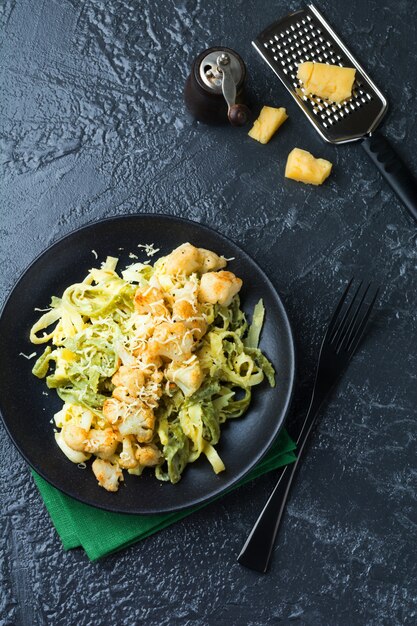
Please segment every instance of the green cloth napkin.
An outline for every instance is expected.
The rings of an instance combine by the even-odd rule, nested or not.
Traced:
[[[82,547],[90,560],[94,561],[128,546],[170,525],[207,505],[207,502],[192,508],[172,513],[153,515],[135,515],[107,512],[82,503],[64,494],[52,486],[37,474],[32,471],[33,477],[42,497],[65,550]],[[229,491],[242,485],[265,473],[294,461],[296,457],[293,451],[296,446],[285,430],[282,430],[276,442],[268,453],[250,473]]]

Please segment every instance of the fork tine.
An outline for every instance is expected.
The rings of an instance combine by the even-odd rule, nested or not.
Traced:
[[[349,316],[356,299],[364,281],[361,281],[356,291],[339,324],[331,339],[331,343],[336,346],[340,343],[340,338],[344,336],[347,325],[351,322]]]
[[[359,325],[358,325],[350,343],[347,345],[347,349],[351,357],[354,354],[364,333],[366,326],[373,308],[377,299],[380,288],[381,287],[377,287],[373,298],[371,302],[368,306],[368,308],[362,320]]]
[[[352,314],[350,322],[342,336],[340,338],[338,349],[338,351],[342,349],[346,349],[358,325],[359,320],[362,307],[367,294],[371,286],[370,282],[363,293],[355,312]]]
[[[335,310],[330,321],[326,331],[325,340],[332,334],[339,316],[339,314],[346,299],[346,297],[349,291],[355,277],[352,277],[344,290]]]

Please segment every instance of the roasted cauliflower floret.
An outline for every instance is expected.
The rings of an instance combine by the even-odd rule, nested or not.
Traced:
[[[110,398],[104,401],[102,412],[106,420],[112,424],[115,424],[121,416],[120,401],[114,398]]]
[[[102,430],[96,429],[91,429],[88,433],[88,437],[85,444],[84,451],[95,455],[103,459],[107,459],[115,453],[119,439],[117,434],[110,428],[107,428]]]
[[[201,278],[199,293],[199,301],[214,304],[218,303],[224,306],[229,306],[233,298],[239,291],[242,285],[242,280],[229,271],[220,271],[203,274]]]
[[[116,387],[113,391],[113,398],[117,400],[122,403],[125,403],[130,404],[135,402],[136,398],[136,396],[131,396],[126,388],[127,387],[119,386],[121,387]]]
[[[183,360],[185,355],[189,355],[194,345],[194,341],[192,333],[187,327],[184,322],[163,322],[157,326],[152,337],[149,341],[147,350],[150,358],[154,358],[160,356],[173,360]]]
[[[155,369],[155,370],[149,377],[152,382],[158,384],[158,385],[162,382],[163,378],[163,372],[157,369]]]
[[[172,251],[165,259],[165,272],[171,275],[182,273],[189,275],[200,270],[201,264],[200,250],[189,243],[184,243]]]
[[[138,462],[135,455],[135,447],[134,449],[135,442],[135,438],[131,435],[130,435],[123,438],[122,443],[122,451],[119,456],[119,465],[126,469],[132,469],[138,466]]]
[[[122,365],[118,370],[112,377],[112,382],[116,387],[124,387],[131,396],[136,396],[139,390],[144,384],[144,376],[143,372],[138,369],[134,367]]]
[[[185,364],[172,362],[165,371],[165,375],[168,380],[176,384],[182,391],[187,398],[199,389],[204,379],[204,374],[201,368],[197,356],[190,361],[192,362]]]
[[[159,464],[162,459],[162,455],[158,448],[153,444],[149,444],[144,446],[139,445],[136,450],[136,458],[141,466],[154,466]]]
[[[154,411],[142,403],[138,402],[134,405],[131,405],[125,408],[121,421],[118,427],[120,433],[123,437],[129,435],[135,435],[138,441],[147,443],[152,439],[155,420]]]
[[[189,301],[185,300],[177,300],[179,301],[174,301],[172,309],[172,316],[175,321],[183,321],[188,319],[186,318],[195,317],[197,310],[196,306],[193,306]]]
[[[183,273],[189,275],[195,272],[203,273],[223,268],[227,263],[224,257],[220,257],[213,252],[202,248],[198,248],[187,242],[178,247],[165,258],[165,271],[170,275],[174,275],[179,273]]]
[[[155,287],[147,287],[139,287],[135,293],[134,302],[135,310],[140,314],[147,314],[149,313],[156,316],[164,316],[169,313],[164,301],[164,295],[162,291]]]
[[[115,452],[118,441],[117,435],[110,427],[102,430],[92,428],[88,431],[73,423],[69,422],[62,427],[62,437],[65,443],[72,449],[76,451],[80,451],[94,454],[103,458],[108,458]]]
[[[142,371],[128,366],[121,366],[112,379],[113,384],[117,385],[113,391],[113,398],[125,403],[134,403],[138,395],[144,387],[145,383],[145,377]]]
[[[201,339],[206,332],[208,327],[207,321],[204,316],[200,314],[186,320],[185,323],[188,329],[192,331],[193,336],[195,340]]]
[[[62,436],[65,443],[71,448],[76,451],[86,451],[85,448],[89,435],[89,431],[85,429],[80,427],[77,423],[72,422],[68,422],[63,425],[61,432]]]
[[[200,258],[200,272],[203,273],[211,271],[219,270],[226,267],[227,263],[225,257],[219,256],[215,253],[209,250],[203,248],[199,248]]]
[[[150,366],[152,368],[159,368],[162,364],[162,360],[158,355],[158,351],[153,349],[149,350],[149,344],[147,343],[134,349],[133,353],[135,357],[140,358],[141,363],[146,366]],[[150,374],[148,369],[144,371],[145,377]],[[152,340],[150,344],[152,347]]]
[[[61,450],[65,455],[71,462],[79,464],[79,463],[83,463],[90,458],[90,454],[86,454],[83,452],[75,450],[66,444],[65,440],[63,439],[62,432],[56,432],[54,436],[57,444]]]
[[[173,304],[173,319],[176,321],[182,321],[188,329],[193,331],[193,335],[196,340],[200,339],[205,333],[207,329],[207,323],[199,308],[201,307],[193,307],[188,301],[182,300]]]
[[[109,461],[97,458],[92,464],[92,469],[95,475],[99,485],[108,491],[113,492],[117,492],[119,485],[119,481],[123,480],[122,470],[116,465]]]
[[[185,302],[192,306],[194,310],[198,304],[197,300],[198,282],[198,277],[194,275],[181,284],[182,285],[172,290],[172,299],[173,297],[172,305],[180,303]]]

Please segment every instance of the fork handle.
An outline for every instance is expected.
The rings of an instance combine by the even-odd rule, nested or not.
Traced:
[[[312,399],[301,431],[297,440],[297,457],[294,463],[286,466],[265,506],[260,514],[237,559],[241,565],[262,573],[267,571],[274,544],[294,477],[315,423],[315,418],[325,396],[314,395]]]
[[[287,465],[284,470],[265,506],[252,529],[237,559],[240,564],[253,570],[263,573],[267,571],[275,541],[285,507],[287,499],[298,463],[298,459],[291,465]]]
[[[411,172],[384,136],[380,132],[376,132],[369,136],[365,137],[362,141],[362,147],[375,164],[381,173],[407,209],[412,217],[417,221],[417,181]]]

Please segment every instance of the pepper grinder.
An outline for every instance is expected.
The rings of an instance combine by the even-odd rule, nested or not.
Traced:
[[[221,124],[228,121],[234,126],[243,126],[248,120],[250,113],[248,108],[243,102],[243,93],[246,74],[246,68],[242,59],[235,51],[225,47],[215,47],[204,50],[193,63],[190,74],[186,82],[184,94],[185,102],[192,115],[198,120],[207,124]]]

